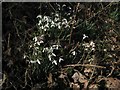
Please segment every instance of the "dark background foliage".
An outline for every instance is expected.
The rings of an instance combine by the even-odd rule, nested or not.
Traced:
[[[4,2],[2,4],[2,50],[3,54],[2,61],[3,76],[5,79],[4,83],[2,84],[3,88],[3,90],[15,90],[13,89],[20,90],[25,89],[29,90],[34,86],[39,83],[39,87],[47,88],[47,79],[48,75],[47,75],[49,72],[46,73],[42,68],[38,66],[39,68],[40,69],[36,70],[35,74],[31,74],[31,76],[27,76],[27,80],[25,83],[26,77],[26,71],[28,66],[28,62],[23,58],[23,53],[27,52],[29,50],[28,45],[29,45],[29,41],[33,38],[32,33],[36,31],[37,31],[36,23],[38,22],[36,18],[39,14],[43,15],[52,16],[51,12],[57,12],[61,13],[61,16],[64,17],[68,18],[71,16],[76,15],[76,21],[79,20],[78,24],[76,26],[75,30],[73,30],[71,38],[71,43],[75,43],[72,45],[76,45],[79,41],[81,44],[82,40],[83,34],[85,34],[90,37],[88,38],[90,39],[86,39],[86,42],[92,40],[96,41],[97,45],[96,55],[98,59],[99,65],[106,66],[112,65],[114,61],[119,61],[120,59],[120,46],[119,48],[120,42],[120,3],[112,3],[114,4],[106,3],[80,3],[81,5],[81,9],[77,14],[74,10],[77,3],[64,3],[66,2],[60,3],[38,3],[18,2],[20,3],[12,2],[10,3]],[[103,43],[105,44],[104,41],[108,47],[108,53],[112,53],[116,55],[112,58],[113,62],[107,58],[107,60],[101,59],[101,58],[105,57],[105,52],[102,51],[103,47],[104,47]],[[53,87],[60,88],[67,88],[68,85],[65,85],[63,82],[58,79],[57,84]],[[119,78],[118,73],[119,75],[119,66],[114,66],[117,68],[113,74],[113,77],[115,77]],[[117,49],[113,51],[109,50],[113,44],[119,45]],[[68,41],[61,41],[64,47],[68,45]],[[57,77],[59,73],[51,70],[54,73],[52,73],[55,78]],[[63,63],[66,64],[71,63],[67,61],[70,58],[66,58],[66,61]],[[115,37],[116,41],[114,42],[111,37]],[[103,75],[106,75],[107,71],[108,70],[105,70]],[[67,50],[70,51],[68,46],[68,49],[65,49],[65,50],[67,54]],[[63,4],[67,5],[62,8]],[[113,32],[111,33],[110,31],[112,28]],[[82,51],[81,51],[78,56],[81,55]],[[107,37],[106,41],[103,40],[105,40],[105,36]],[[42,73],[39,73],[39,70],[41,70]],[[80,58],[76,58],[77,61]],[[68,8],[70,5],[71,9]],[[90,12],[90,15],[87,14]],[[57,8],[61,8],[60,10]],[[99,42],[99,41],[103,41],[103,42]],[[77,62],[76,60],[74,63]],[[67,14],[70,13],[69,15]],[[97,13],[99,14],[94,14]],[[40,74],[39,76],[37,75]]]

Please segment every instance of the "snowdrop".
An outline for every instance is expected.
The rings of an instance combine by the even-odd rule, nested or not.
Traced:
[[[23,58],[25,59],[27,56],[24,54]]]
[[[48,58],[50,62],[52,59],[52,57],[49,53]]]
[[[39,15],[36,17],[42,19],[42,15]]]
[[[90,46],[95,47],[95,44],[92,40],[90,43]]]
[[[64,18],[62,21],[62,25],[65,25],[69,22],[66,21],[68,20]]]
[[[75,50],[74,52],[73,50],[72,55],[74,55],[75,57],[76,53]]]
[[[61,26],[59,24],[58,29],[61,29]]]
[[[35,55],[37,56],[37,53],[35,51],[34,54]]]
[[[83,36],[83,40],[86,38],[88,38],[88,35],[87,37],[84,33]]]
[[[53,24],[52,23],[51,28],[56,26]]]
[[[86,43],[82,44],[85,48],[86,51],[90,49],[93,51],[95,51],[95,43],[92,41],[89,42],[91,43]]]
[[[40,47],[35,47],[35,50],[38,50],[39,48]]]
[[[106,49],[102,50],[106,52],[108,50]]]
[[[28,46],[31,48],[32,48],[32,45]]]
[[[69,7],[67,7],[71,10],[73,8]]]
[[[44,26],[41,26],[41,29],[44,29]]]
[[[93,51],[95,51],[95,48],[90,49]]]
[[[54,15],[57,17],[59,17],[59,14],[57,13]]]
[[[36,44],[39,45],[45,42],[41,40],[42,41],[37,41]]]
[[[61,58],[59,58],[59,64],[61,61],[65,61]]]
[[[45,49],[44,47],[42,52],[45,52],[49,50],[47,46]]]
[[[37,41],[37,37],[34,37],[33,39],[36,43]]]
[[[34,64],[34,63],[38,62],[36,61],[30,60],[30,63]]]
[[[40,42],[36,42],[38,46],[39,44],[40,46]]]
[[[43,21],[47,21],[48,23],[49,20],[47,16],[44,16],[43,19]]]
[[[55,57],[57,56],[53,53],[52,52],[52,56],[56,56]]]
[[[52,47],[53,49],[57,49],[57,51],[60,46],[61,45],[53,45]]]
[[[55,17],[54,21],[56,22],[60,20],[58,17]]]
[[[45,24],[44,28],[49,28],[49,24],[47,24],[49,23]]]
[[[65,7],[66,5],[67,4],[63,4],[62,7]]]
[[[37,58],[37,63],[40,64],[41,64],[40,60],[38,59]]]
[[[40,19],[38,25],[39,27],[42,23],[42,21]]]
[[[57,65],[57,61],[55,60],[53,60],[52,63],[53,64]]]

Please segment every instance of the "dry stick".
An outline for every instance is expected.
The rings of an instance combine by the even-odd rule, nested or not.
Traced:
[[[56,11],[54,7],[49,3],[50,7],[55,11]]]
[[[16,25],[16,21],[13,21],[14,26],[16,30],[16,32],[19,38],[21,39],[20,34],[19,36],[19,31]]]
[[[9,32],[8,37],[8,41],[7,48],[11,47],[10,46],[10,36],[11,36]]]
[[[112,69],[110,73],[109,72],[109,76],[108,74],[107,77],[111,76],[113,72],[115,69],[113,66],[110,66]]]
[[[70,65],[66,65],[63,67],[75,67],[80,66],[89,67],[93,67],[98,68],[105,69],[107,68],[103,66],[99,66],[88,64],[72,64]]]
[[[75,14],[74,16],[73,14],[73,18],[72,25],[70,34],[69,45],[71,43],[71,39],[73,31],[74,23],[75,25],[76,14],[80,5],[80,3],[78,3],[76,7]]]

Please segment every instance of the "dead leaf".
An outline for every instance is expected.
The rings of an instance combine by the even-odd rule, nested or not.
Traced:
[[[89,89],[94,89],[98,90],[98,84],[91,84],[89,87]]]
[[[49,87],[51,87],[53,82],[52,75],[50,72],[48,78],[47,76],[48,82],[47,80],[48,86]]]
[[[74,82],[70,83],[70,88],[73,88],[73,90],[80,90],[80,85],[77,83],[72,83]]]
[[[63,79],[67,76],[66,75],[65,76],[62,72],[59,77],[59,78]]]
[[[120,88],[120,80],[116,78],[105,78],[106,83],[106,87],[109,88]]]
[[[93,74],[93,69],[91,68],[85,68],[84,73],[86,76],[91,76],[92,72]]]
[[[84,83],[87,81],[87,78],[79,72],[75,72],[72,77],[74,81],[75,84],[77,82]]]

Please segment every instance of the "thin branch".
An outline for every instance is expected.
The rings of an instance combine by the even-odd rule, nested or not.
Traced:
[[[107,68],[103,66],[99,66],[88,64],[72,64],[70,65],[66,65],[63,67],[75,67],[80,66],[89,67],[93,67],[98,68],[105,69]]]

